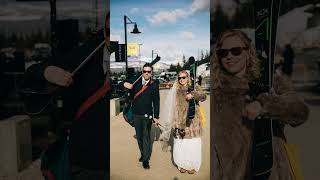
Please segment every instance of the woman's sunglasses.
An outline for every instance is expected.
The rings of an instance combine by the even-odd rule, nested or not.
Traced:
[[[181,76],[183,77],[178,77],[178,80],[182,79],[186,79],[188,77],[184,76]]]
[[[249,48],[247,47],[234,47],[230,49],[221,49],[217,50],[217,52],[216,53],[219,58],[221,58],[226,57],[229,53],[230,51],[233,56],[238,56],[243,52],[241,51],[246,50]]]

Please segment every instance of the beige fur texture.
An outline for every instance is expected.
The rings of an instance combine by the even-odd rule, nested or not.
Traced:
[[[248,90],[248,81],[244,78],[241,79],[233,76],[229,76],[225,74],[221,74],[221,78],[222,86],[216,87],[212,90],[211,103],[211,152],[211,162],[212,168],[211,179],[218,180],[249,180],[251,171],[251,136],[253,121],[242,119],[242,110],[245,106],[247,102],[246,97]],[[281,118],[276,122],[282,125],[280,131],[277,136],[274,136],[273,140],[274,162],[272,172],[268,180],[291,180],[290,167],[286,153],[283,144],[285,140],[283,130],[285,125],[297,126],[305,122],[308,118],[309,110],[304,101],[295,94],[289,80],[280,75],[275,75],[274,80],[274,88],[275,94],[271,95],[265,94],[258,96],[257,100],[261,103],[264,110]]]
[[[182,87],[178,89],[177,88],[176,101],[176,111],[174,112],[173,119],[172,127],[173,129],[177,128],[185,130],[185,134],[184,138],[190,138],[197,137],[201,136],[203,126],[197,109],[196,107],[196,112],[195,117],[192,121],[190,127],[186,127],[186,123],[188,110],[188,102],[186,99],[187,91],[187,87]],[[202,91],[200,87],[196,86],[196,90],[191,93],[194,97],[194,98],[197,102],[206,100],[206,94]]]

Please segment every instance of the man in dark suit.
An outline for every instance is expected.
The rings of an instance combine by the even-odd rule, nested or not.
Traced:
[[[132,108],[133,116],[137,138],[138,143],[141,154],[139,161],[143,162],[143,166],[146,170],[150,168],[149,163],[149,159],[150,161],[152,147],[151,146],[151,139],[150,134],[152,122],[158,125],[159,121],[159,112],[160,104],[159,87],[159,83],[151,78],[152,76],[153,68],[151,64],[147,63],[143,67],[143,75],[141,79],[136,84],[132,84],[136,79],[129,80],[124,83],[124,87],[131,90],[131,92],[134,97],[132,104]]]
[[[70,130],[70,149],[69,149],[73,180],[94,179],[101,180],[106,179],[109,175],[108,159],[109,159],[108,147],[109,141],[109,103],[108,94],[101,97],[91,105],[88,109],[78,116],[78,113],[84,103],[103,86],[109,72],[104,72],[103,61],[103,48],[100,48],[95,55],[91,57],[89,61],[74,74],[70,73],[82,63],[84,58],[88,56],[105,38],[99,31],[96,35],[91,38],[88,42],[81,46],[76,48],[69,53],[50,59],[48,63],[43,63],[34,68],[36,70],[29,72],[30,81],[40,84],[44,81],[54,84],[60,87],[59,92],[64,105],[61,105],[62,119],[72,123]]]

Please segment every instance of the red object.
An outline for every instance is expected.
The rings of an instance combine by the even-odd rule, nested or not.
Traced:
[[[141,90],[138,90],[140,91],[136,93],[134,97],[135,100],[140,94],[146,90],[148,86],[146,84],[144,85],[143,86]],[[151,79],[150,86],[153,82]]]
[[[46,177],[48,177],[48,180],[56,180],[56,179],[52,173],[51,171],[43,170],[41,170],[43,175]]]
[[[100,88],[92,95],[83,103],[81,105],[76,115],[75,119],[79,119],[83,113],[84,113],[95,103],[103,96],[107,93],[106,92],[110,89],[110,81],[106,79],[103,86]]]

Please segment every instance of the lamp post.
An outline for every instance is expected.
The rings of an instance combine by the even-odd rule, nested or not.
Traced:
[[[125,54],[126,70],[126,75],[128,72],[128,65],[127,50],[127,24],[134,24],[134,28],[132,32],[130,33],[137,34],[142,33],[138,30],[136,22],[133,22],[130,18],[125,15],[124,16],[124,23],[125,39]]]
[[[139,65],[140,71],[142,71],[141,66],[141,53],[140,49],[143,44],[139,43],[138,46],[139,44]]]

